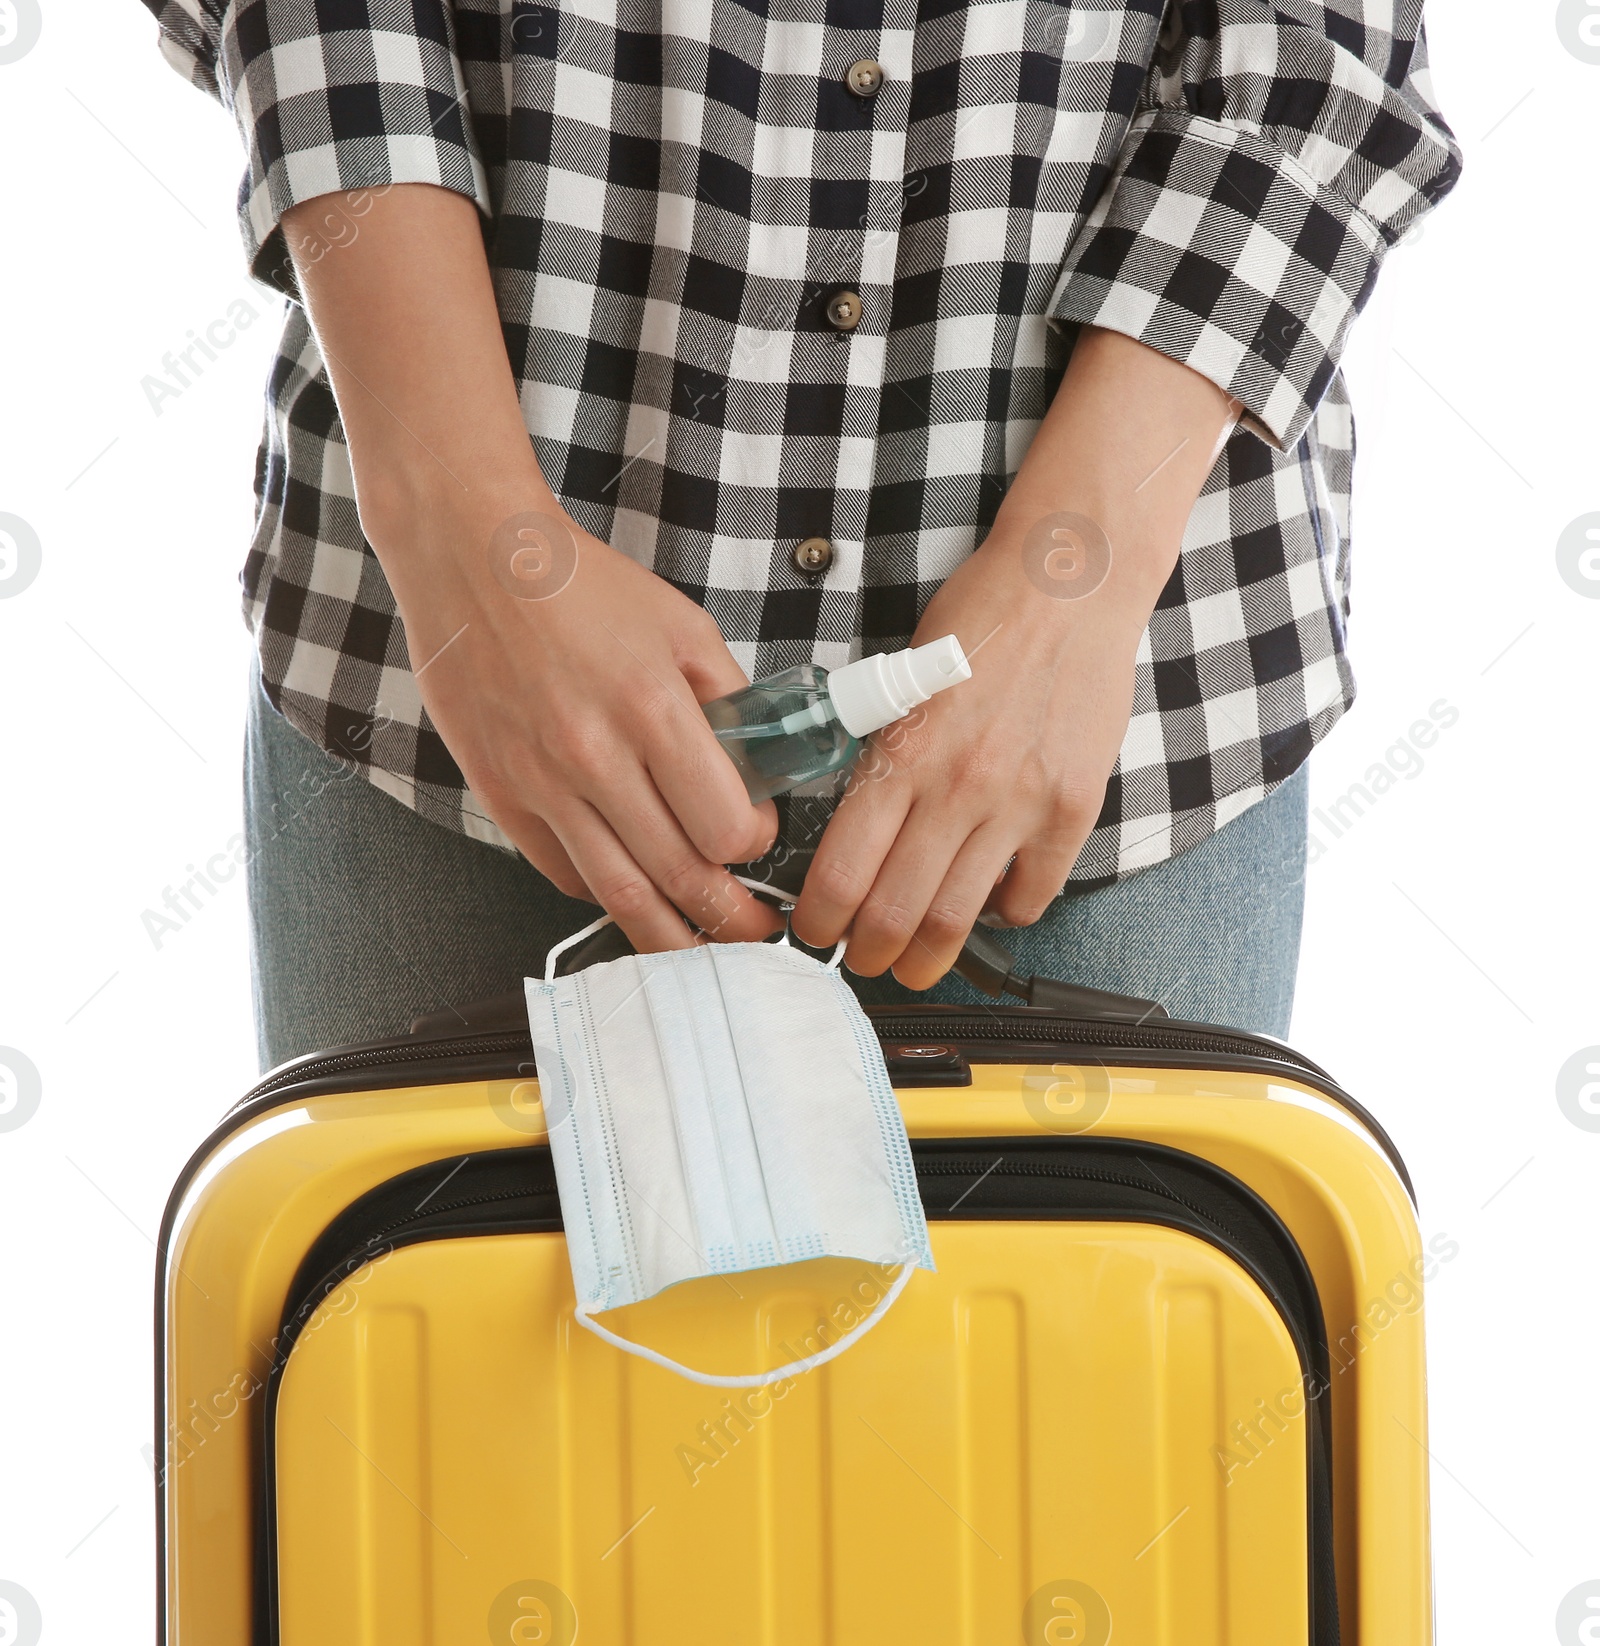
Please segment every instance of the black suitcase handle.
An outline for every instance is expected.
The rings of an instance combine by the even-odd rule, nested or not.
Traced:
[[[1030,1006],[1045,1008],[1082,1020],[1139,1023],[1169,1017],[1165,1008],[1159,1003],[1040,976],[1021,976],[1015,969],[1014,957],[990,928],[978,924],[969,934],[952,968],[969,983],[990,997],[1013,996]],[[428,1039],[449,1034],[489,1032],[516,1029],[527,1022],[524,991],[517,989],[473,1003],[420,1016],[410,1024],[410,1034]],[[612,923],[562,955],[556,969],[560,976],[636,952],[619,927]],[[768,878],[783,888],[797,880],[791,858],[779,871],[768,871]]]

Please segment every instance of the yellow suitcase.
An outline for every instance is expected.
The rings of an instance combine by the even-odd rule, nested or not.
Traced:
[[[1278,1042],[1127,1010],[1127,1002],[1059,988],[1055,1007],[874,1009],[916,1160],[938,1273],[919,1273],[876,1330],[821,1370],[758,1390],[709,1390],[574,1330],[572,1289],[525,1023],[505,1013],[286,1064],[235,1107],[182,1173],[162,1227],[158,1279],[157,1468],[161,1641],[175,1646],[795,1646],[1299,1646],[1421,1646],[1432,1639],[1421,1285],[1446,1250],[1422,1248],[1404,1168],[1379,1126],[1321,1071]],[[715,1371],[773,1368],[849,1329],[883,1292],[883,1270],[833,1262],[690,1283],[624,1312],[619,1331]]]

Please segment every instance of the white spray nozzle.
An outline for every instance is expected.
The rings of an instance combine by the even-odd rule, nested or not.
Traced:
[[[935,641],[900,651],[869,656],[829,671],[828,690],[841,725],[859,739],[896,721],[940,691],[971,677],[971,668],[958,639],[952,634]]]

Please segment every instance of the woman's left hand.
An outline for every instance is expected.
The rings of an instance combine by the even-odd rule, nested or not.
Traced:
[[[933,697],[916,715],[873,736],[819,845],[792,918],[797,936],[812,946],[832,945],[848,932],[847,964],[857,974],[877,975],[889,968],[908,988],[930,988],[950,968],[978,916],[987,909],[1012,926],[1034,923],[1061,889],[1096,820],[1129,723],[1139,640],[1176,562],[1186,522],[1240,407],[1209,380],[1137,340],[1088,327],[1078,335],[1063,380],[980,549],[947,580],[927,607],[914,637],[918,644],[954,632],[972,660],[972,678]]]
[[[1002,526],[945,583],[925,610],[914,644],[955,633],[972,662],[972,678],[935,696],[910,718],[875,735],[861,756],[809,870],[793,919],[797,936],[816,947],[834,943],[848,930],[847,965],[858,974],[874,976],[889,968],[910,989],[930,988],[951,967],[978,916],[988,910],[1010,925],[1031,925],[1060,891],[1099,813],[1129,720],[1137,646],[1148,615],[1104,587],[1082,599],[1052,597],[1030,578],[1025,533]]]

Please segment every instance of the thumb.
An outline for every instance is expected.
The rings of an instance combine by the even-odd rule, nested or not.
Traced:
[[[675,636],[674,659],[684,679],[702,707],[713,700],[747,688],[752,682],[733,656],[712,619],[707,614],[704,621]],[[749,830],[744,843],[745,855],[738,861],[753,862],[764,856],[775,844],[778,826],[777,810],[772,800],[751,802]],[[718,763],[728,758],[720,743],[716,743]],[[715,735],[706,723],[705,736],[715,744]]]

